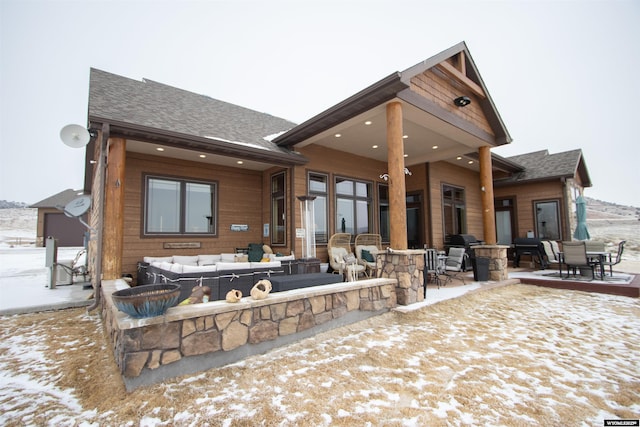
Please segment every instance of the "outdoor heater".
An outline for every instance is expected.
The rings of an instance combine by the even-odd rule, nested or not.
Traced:
[[[300,202],[300,208],[302,225],[302,229],[297,233],[297,237],[302,237],[302,258],[298,264],[299,273],[311,273],[320,272],[320,260],[316,258],[315,228],[314,209],[314,201],[317,196],[304,195],[297,197]]]
[[[315,232],[314,209],[314,202],[316,196],[303,195],[305,196],[298,196],[300,204],[302,227],[304,231],[302,249],[302,259],[316,258]]]

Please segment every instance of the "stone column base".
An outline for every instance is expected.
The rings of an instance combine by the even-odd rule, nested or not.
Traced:
[[[377,258],[377,267],[380,275],[377,277],[397,279],[396,291],[397,303],[400,305],[408,305],[414,303],[424,301],[424,281],[425,259],[425,251],[421,250],[398,250],[398,251],[378,253]]]
[[[476,257],[489,258],[489,280],[494,281],[502,281],[508,279],[508,263],[507,252],[508,246],[500,245],[479,245],[473,247]]]

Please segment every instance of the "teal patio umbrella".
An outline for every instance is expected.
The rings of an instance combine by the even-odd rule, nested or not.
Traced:
[[[590,239],[590,235],[587,227],[586,220],[586,202],[581,194],[576,200],[576,211],[577,225],[573,235],[574,238],[578,240],[586,240]]]

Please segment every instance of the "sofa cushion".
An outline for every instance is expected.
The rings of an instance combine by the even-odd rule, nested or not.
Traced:
[[[196,266],[198,265],[198,256],[184,256],[174,255],[173,258],[173,262],[177,264]]]
[[[150,264],[154,262],[165,262],[172,263],[173,261],[173,257],[171,256],[169,257],[145,257],[144,256],[143,261]]]
[[[209,272],[214,272],[217,270],[217,266],[213,264],[212,265],[194,266],[189,265],[185,265],[184,264],[182,273],[188,273]]]
[[[221,261],[221,255],[198,255],[198,265],[200,266],[204,266],[213,265]]]
[[[223,262],[235,262],[236,253],[223,253],[221,254],[220,254],[222,263]]]

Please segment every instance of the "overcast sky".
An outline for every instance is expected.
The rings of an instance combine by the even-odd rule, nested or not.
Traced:
[[[638,160],[640,108],[640,1],[405,1],[401,0],[381,1],[200,1],[174,0],[102,1],[98,0],[60,1],[0,0],[0,200],[34,203],[68,188],[80,189],[83,184],[84,150],[66,147],[59,139],[59,130],[68,123],[87,124],[88,75],[90,66],[137,80],[147,78],[300,123],[395,71],[403,70],[464,40],[514,141],[510,146],[493,150],[498,154],[508,156],[546,149],[552,153],[582,148],[593,185],[584,194],[601,200],[640,207]]]

